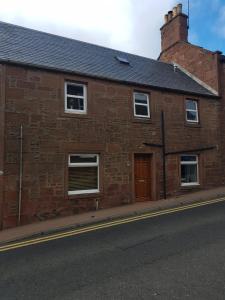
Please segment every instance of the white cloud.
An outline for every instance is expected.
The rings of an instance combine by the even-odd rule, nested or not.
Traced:
[[[136,0],[131,0],[132,6],[132,13],[131,17],[132,23],[132,34],[131,47],[132,51],[148,57],[152,57],[156,58],[160,54],[161,46],[161,40],[160,29],[164,22],[164,16],[168,11],[172,9],[174,5],[177,1],[173,0],[162,1],[160,0],[157,1],[141,0],[138,2],[142,5],[138,5]]]
[[[44,0],[35,1],[27,0],[0,0],[0,19],[4,21],[73,38],[110,47],[137,54],[155,58],[160,54],[160,28],[163,24],[163,15],[174,6],[178,2],[175,0],[99,0],[66,0],[62,1]]]

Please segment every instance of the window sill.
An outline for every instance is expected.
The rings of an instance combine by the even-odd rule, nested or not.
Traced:
[[[181,186],[196,186],[201,185],[197,182],[192,182],[194,183],[182,183]]]
[[[75,115],[73,114],[78,115],[86,115],[87,113],[87,111],[81,110],[71,110],[67,109],[69,110],[65,109],[64,112],[64,113],[68,114],[72,114]]]
[[[180,187],[181,190],[189,190],[198,189],[202,186],[198,183],[194,184],[182,185]]]
[[[71,191],[71,193],[69,190],[68,195],[86,195],[95,194],[99,193],[99,190],[95,189],[97,190],[80,191],[76,192]]]
[[[148,118],[140,118],[136,117],[132,119],[132,122],[135,123],[143,123],[152,124],[152,119]]]
[[[197,128],[201,128],[201,124],[199,123],[193,123],[195,122],[191,123],[193,122],[187,122],[186,120],[185,125],[186,127]]]
[[[89,116],[86,112],[85,114],[71,113],[65,111],[59,116],[62,118],[74,118],[78,119],[76,118],[81,119],[90,119],[90,114]]]
[[[97,192],[95,193],[78,194],[67,194],[67,197],[70,199],[75,199],[73,200],[80,199],[88,199],[99,198],[103,195],[102,194],[101,192]]]

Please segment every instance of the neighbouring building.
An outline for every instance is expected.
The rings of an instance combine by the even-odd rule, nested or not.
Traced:
[[[139,201],[156,200],[201,189],[207,189],[225,184],[225,143],[224,139],[225,127],[225,92],[224,88],[225,58],[220,52],[212,52],[188,43],[187,16],[181,12],[183,8],[179,5],[165,16],[165,23],[161,29],[162,37],[162,51],[158,61],[54,35],[0,22],[0,225],[2,229],[54,217],[80,213],[86,211],[122,205]]]

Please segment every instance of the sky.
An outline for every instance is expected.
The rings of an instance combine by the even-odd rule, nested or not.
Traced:
[[[164,15],[176,5],[180,2],[183,3],[184,12],[187,12],[187,4],[188,0],[87,0],[40,0],[36,1],[28,0],[0,0],[0,20],[11,23],[84,41],[156,59],[160,53],[160,28],[164,22]],[[190,20],[189,41],[195,44],[214,51],[219,50],[225,52],[225,0],[190,0]]]

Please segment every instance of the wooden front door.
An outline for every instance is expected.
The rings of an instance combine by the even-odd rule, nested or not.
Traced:
[[[136,155],[135,156],[134,163],[135,191],[135,195],[136,201],[147,201],[151,200],[151,155],[147,154],[138,154]]]

